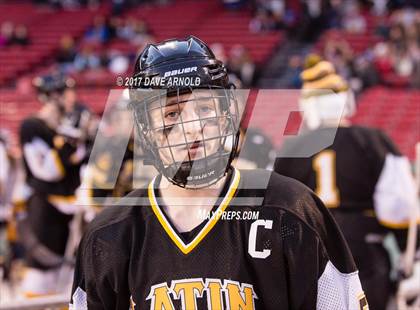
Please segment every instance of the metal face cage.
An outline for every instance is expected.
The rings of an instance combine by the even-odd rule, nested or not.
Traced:
[[[238,103],[233,90],[215,86],[209,86],[205,88],[193,88],[189,87],[173,89],[140,89],[130,90],[130,103],[133,110],[137,129],[139,134],[142,147],[149,156],[149,161],[172,183],[185,188],[198,188],[210,186],[219,180],[226,174],[235,155],[239,138],[239,127],[240,119]]]

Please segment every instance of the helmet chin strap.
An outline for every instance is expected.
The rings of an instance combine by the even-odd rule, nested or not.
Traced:
[[[204,158],[191,161],[185,161],[181,163],[174,163],[164,168],[162,173],[169,181],[178,186],[186,188],[194,188],[194,189],[206,187],[212,185],[225,176],[227,170],[230,163],[229,159],[230,157],[230,152],[219,151]]]

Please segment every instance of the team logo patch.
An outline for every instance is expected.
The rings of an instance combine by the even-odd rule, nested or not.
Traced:
[[[175,310],[174,300],[181,300],[181,309],[186,310],[197,310],[197,299],[206,298],[208,309],[232,309],[255,310],[255,299],[259,299],[256,294],[252,285],[229,280],[196,278],[190,279],[172,280],[170,287],[166,282],[158,284],[152,286],[146,300],[150,300],[150,310]],[[204,297],[204,293],[207,295]]]

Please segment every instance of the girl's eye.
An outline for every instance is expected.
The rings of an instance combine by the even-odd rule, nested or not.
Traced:
[[[205,114],[213,112],[213,111],[212,107],[206,106],[201,106],[200,109],[200,113],[205,113]]]
[[[179,117],[178,116],[178,111],[169,111],[171,112],[167,112],[165,115],[166,118],[171,118],[171,119]]]

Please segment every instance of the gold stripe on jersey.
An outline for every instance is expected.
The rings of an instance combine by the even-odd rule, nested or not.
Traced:
[[[56,203],[67,203],[72,204],[76,202],[76,196],[74,195],[67,196],[57,195],[48,195],[48,201],[53,204]]]
[[[57,151],[53,149],[52,151],[52,155],[54,159],[54,164],[55,162],[56,167],[60,174],[60,177],[64,177],[65,175],[65,170],[61,160]]]
[[[305,82],[314,81],[326,76],[327,75],[335,73],[335,70],[333,64],[327,61],[321,61],[312,67],[305,70],[301,73],[301,79]]]
[[[370,209],[366,210],[364,210],[363,213],[364,216],[369,217],[376,217],[376,214],[374,210]]]
[[[168,235],[180,250],[185,254],[190,253],[204,238],[211,230],[219,220],[223,212],[228,206],[236,191],[240,180],[240,171],[234,168],[234,172],[231,184],[224,198],[217,209],[214,213],[215,214],[206,224],[203,228],[190,243],[186,244],[183,241],[173,229],[167,220],[164,214],[160,208],[157,202],[154,191],[154,183],[156,179],[155,177],[149,185],[148,190],[148,195],[149,199],[152,209],[160,223]]]
[[[335,74],[330,74],[320,79],[310,82],[305,82],[303,85],[303,90],[302,90],[304,98],[308,98],[314,96],[327,95],[336,92],[348,91],[348,85],[345,80],[342,79],[339,75]]]

